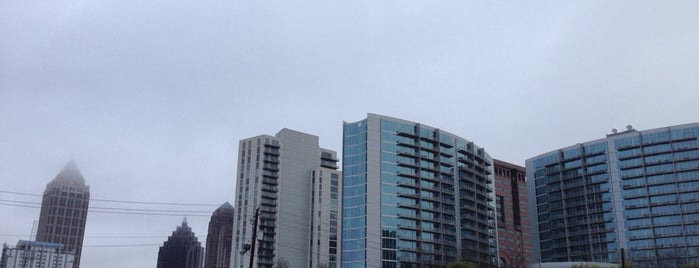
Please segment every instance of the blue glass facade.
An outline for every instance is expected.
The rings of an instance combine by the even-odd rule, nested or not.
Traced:
[[[403,267],[423,267],[430,264],[439,266],[464,259],[476,263],[481,267],[493,267],[497,265],[495,206],[492,169],[492,160],[483,150],[472,143],[448,133],[424,125],[371,114],[365,121],[344,124],[343,166],[344,182],[343,212],[342,267],[375,267],[379,262],[382,268]]]
[[[365,121],[345,125],[343,131],[343,184],[342,237],[342,268],[361,268],[366,267],[367,235],[366,231],[367,205],[366,199],[367,177],[366,167],[367,151],[367,130]],[[373,246],[373,250],[379,250],[377,246]]]
[[[533,176],[535,194],[536,210],[538,214],[538,224],[541,258],[542,262],[591,261],[598,262],[613,262],[619,260],[619,248],[614,219],[614,207],[611,186],[611,178],[608,173],[609,165],[606,142],[599,142],[586,145],[579,145],[552,153],[533,161],[535,172]]]
[[[614,147],[617,153],[618,169],[623,207],[629,256],[638,267],[677,267],[684,263],[699,262],[699,127],[695,127],[665,129],[614,140]]]
[[[686,263],[699,263],[699,175],[699,123],[639,132],[632,130],[609,136],[605,139],[569,147],[527,160],[527,172],[536,197],[533,201],[538,217],[535,217],[540,255],[542,262],[563,261],[584,261],[619,262],[621,249],[625,247],[627,258],[637,267],[677,267]]]

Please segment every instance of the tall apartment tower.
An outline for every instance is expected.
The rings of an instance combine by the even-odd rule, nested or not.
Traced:
[[[369,114],[366,119],[352,123],[343,123],[343,184],[342,267],[363,268],[373,267],[394,268],[441,267],[446,264],[462,260],[473,262],[480,267],[497,267],[498,262],[493,161],[484,149],[467,140],[442,130],[414,122],[373,114]]]
[[[241,268],[249,266],[251,243],[256,242],[253,261],[255,267],[272,267],[276,264],[284,264],[289,267],[336,267],[340,250],[340,224],[339,217],[341,205],[340,188],[340,173],[337,169],[337,159],[335,151],[319,148],[319,137],[288,129],[283,129],[274,136],[262,135],[239,141],[238,170],[236,196],[235,239],[233,245],[233,253],[232,268]],[[254,214],[259,207],[257,239],[253,241]]]
[[[157,264],[157,268],[200,268],[202,264],[203,252],[204,250],[197,238],[188,225],[185,218],[180,227],[179,225],[164,244],[159,248]]]
[[[80,264],[80,259],[90,196],[89,188],[75,163],[72,159],[52,181],[48,183],[44,192],[43,197],[36,239],[37,241],[57,243],[65,245],[65,251],[75,251],[74,268],[78,268]]]
[[[498,231],[498,246],[500,261],[499,267],[506,268],[512,268],[523,267],[534,262],[532,252],[532,248],[530,236],[528,205],[526,182],[526,172],[524,167],[501,161],[496,159],[494,162],[495,185]]]
[[[235,209],[227,202],[213,212],[209,223],[206,244],[205,261],[204,268],[230,268],[232,239],[233,235],[233,224]]]
[[[339,268],[340,264],[341,242],[340,244],[341,232],[341,205],[342,195],[341,172],[337,171],[337,157],[335,152],[324,150],[321,154],[321,160],[326,163],[312,170],[312,174],[310,194],[311,198],[310,206],[311,210],[310,221],[311,230],[310,230],[309,267],[314,268]]]
[[[613,133],[602,139],[582,143],[549,152],[526,161],[530,209],[533,213],[533,235],[535,255],[544,262],[590,261],[619,263],[621,259],[621,249],[625,249],[626,260],[632,262],[634,267],[678,267],[686,263],[699,263],[699,122],[643,131],[637,131],[628,126],[626,131]]]

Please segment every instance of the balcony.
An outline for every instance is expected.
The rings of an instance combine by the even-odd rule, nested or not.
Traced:
[[[397,152],[396,152],[398,155],[411,157],[413,158],[417,158],[418,155],[417,154],[414,150],[408,150],[400,149],[402,150],[397,150]]]
[[[413,193],[397,192],[396,194],[401,197],[407,197],[415,199],[419,199],[422,197],[419,194]]]
[[[274,164],[263,164],[263,169],[265,170],[272,171],[276,172],[279,171],[278,165]]]
[[[420,166],[415,162],[417,161],[411,161],[413,162],[407,161],[400,161],[400,160],[396,162],[399,166],[404,166],[412,168],[416,168]]]
[[[277,172],[267,171],[263,170],[262,174],[264,178],[265,177],[278,178],[278,174]]]
[[[415,183],[411,181],[398,181],[396,184],[399,186],[401,186],[413,188],[418,188],[418,185]]]
[[[276,178],[267,178],[263,177],[262,182],[263,184],[274,185],[274,186],[278,185],[278,182]]]
[[[278,188],[276,186],[272,186],[264,184],[263,184],[261,188],[262,191],[269,192],[277,192]]]
[[[416,204],[410,204],[400,203],[396,203],[397,206],[400,207],[410,208],[415,209],[419,209],[421,208],[420,205]]]
[[[264,156],[263,159],[264,162],[273,163],[277,163],[279,162],[279,158],[278,157],[268,156]]]
[[[261,206],[260,209],[262,213],[272,214],[276,214],[277,212],[276,207],[272,206]]]
[[[411,132],[402,131],[398,130],[400,131],[396,131],[396,135],[403,137],[415,138],[418,137],[415,133]]]
[[[280,154],[278,149],[274,148],[265,147],[264,152],[265,155],[277,156],[277,158]]]
[[[419,176],[413,171],[397,171],[396,174],[400,176],[414,178],[418,178]]]
[[[263,192],[261,195],[262,198],[270,199],[275,200],[277,199],[277,194],[275,193],[269,193]]]

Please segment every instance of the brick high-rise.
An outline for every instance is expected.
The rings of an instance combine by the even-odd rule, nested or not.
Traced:
[[[494,165],[495,177],[498,226],[498,242],[500,263],[500,267],[523,267],[534,262],[532,252],[532,245],[530,237],[527,201],[526,171],[524,167],[498,160],[494,160]]]
[[[230,267],[231,250],[233,233],[233,224],[235,209],[227,202],[213,212],[209,223],[206,243],[205,260],[204,268],[226,268]]]

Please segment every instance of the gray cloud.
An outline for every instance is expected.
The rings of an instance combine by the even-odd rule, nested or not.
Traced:
[[[592,2],[586,1],[509,3],[505,2],[431,1],[388,2],[365,1],[343,2],[227,1],[181,2],[165,1],[57,1],[0,1],[0,190],[40,193],[72,155],[76,159],[96,198],[216,204],[234,200],[236,148],[238,140],[263,133],[273,134],[284,126],[320,136],[321,146],[341,151],[341,122],[360,120],[370,111],[433,125],[472,140],[487,149],[494,157],[523,165],[524,159],[560,147],[601,137],[613,127],[622,128],[629,123],[642,130],[698,120],[699,78],[699,3],[694,1],[652,2]],[[89,215],[85,245],[161,243],[182,219],[178,217],[94,214]],[[83,254],[84,267],[153,267],[158,247],[132,248],[87,248]],[[4,225],[2,234],[28,234],[39,210],[0,205],[0,215],[16,215]],[[205,239],[208,217],[194,217],[188,221],[201,240]],[[123,239],[89,238],[103,236],[143,236],[156,238]],[[0,242],[14,244],[19,237],[0,236]],[[0,194],[0,198],[30,200],[37,199]]]

